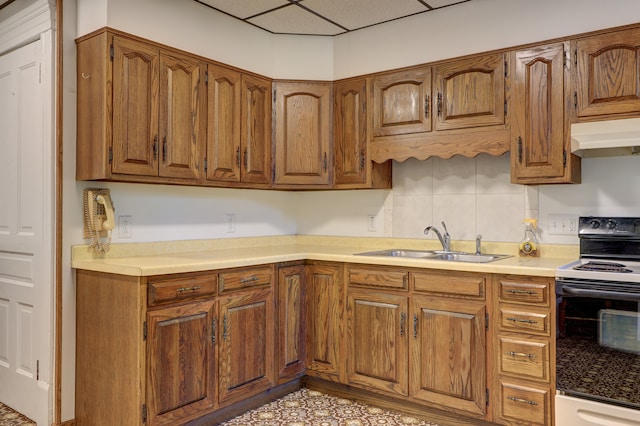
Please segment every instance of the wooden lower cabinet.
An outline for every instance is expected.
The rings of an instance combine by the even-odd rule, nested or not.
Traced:
[[[305,304],[305,268],[303,264],[278,267],[278,277],[276,285],[277,325],[277,340],[276,371],[278,383],[282,383],[294,378],[302,376],[305,371],[306,344],[305,337],[305,317],[306,313]]]

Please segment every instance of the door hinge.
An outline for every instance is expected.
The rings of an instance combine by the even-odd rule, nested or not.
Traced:
[[[577,109],[577,91],[574,91],[574,109]]]
[[[146,320],[143,324],[143,340],[146,340],[147,338],[148,330],[147,323]]]
[[[110,60],[113,61],[114,59],[114,48],[113,44],[110,44]]]
[[[485,396],[486,400],[486,404],[488,407],[489,403],[489,390],[490,389],[486,388],[486,392]]]
[[[508,107],[507,100],[505,100],[504,103],[504,115],[507,116],[508,114]]]
[[[216,335],[217,321],[215,317],[212,320],[212,325],[211,323],[212,328],[211,339],[213,344],[215,345],[216,343]]]
[[[567,153],[566,149],[564,150],[563,151],[563,167],[566,167],[567,161]]]
[[[209,79],[208,71],[205,71],[205,76],[204,81],[205,79],[205,85],[208,85]]]
[[[108,163],[111,164],[112,164],[113,160],[113,148],[111,147],[109,147],[108,158]]]
[[[574,52],[574,65],[577,66],[577,49],[575,49]]]
[[[142,404],[142,423],[146,423],[147,421],[147,409],[146,404]]]
[[[37,360],[36,363],[36,380],[39,381],[39,360]]]
[[[485,313],[485,329],[488,330],[489,328],[489,313]]]
[[[208,169],[208,165],[207,158],[205,158],[204,161],[204,171],[206,175]]]
[[[504,62],[504,77],[506,78],[508,75],[508,63],[506,59]]]

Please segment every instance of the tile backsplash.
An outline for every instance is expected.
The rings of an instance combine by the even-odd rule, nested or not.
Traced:
[[[538,187],[510,184],[510,158],[507,154],[499,157],[483,155],[473,158],[457,156],[449,159],[431,158],[425,161],[410,159],[402,163],[394,163],[392,198],[385,206],[385,214],[391,214],[391,233],[386,230],[385,235],[400,238],[425,238],[423,231],[426,226],[434,225],[441,229],[441,221],[445,222],[453,240],[472,240],[480,233],[485,240],[510,242],[517,241],[522,237],[523,230],[522,221],[525,217],[538,217]],[[432,233],[428,238],[436,238]]]

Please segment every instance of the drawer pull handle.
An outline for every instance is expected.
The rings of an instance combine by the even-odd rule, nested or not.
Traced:
[[[506,354],[506,355],[522,357],[525,357],[530,359],[535,358],[535,355],[533,354],[517,352],[509,351],[504,353]]]
[[[534,295],[536,295],[536,293],[535,291],[525,290],[507,289],[506,292],[514,294]]]
[[[244,278],[239,281],[243,284],[253,282],[258,280],[258,277],[253,276],[253,277],[248,278]]]
[[[527,319],[521,319],[513,317],[507,317],[506,319],[513,322],[518,323],[537,324],[538,322],[539,321]]]
[[[528,404],[532,406],[536,406],[538,405],[537,402],[520,398],[516,397],[508,396],[507,399],[511,400],[518,403],[524,403]]]
[[[179,293],[187,292],[188,291],[195,292],[201,288],[200,286],[195,286],[191,287],[182,287],[177,289],[176,292]]]

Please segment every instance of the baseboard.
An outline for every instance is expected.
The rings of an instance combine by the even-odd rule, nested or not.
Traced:
[[[75,426],[76,424],[75,419],[73,419],[71,420],[65,421],[61,423],[51,425],[54,426]]]

